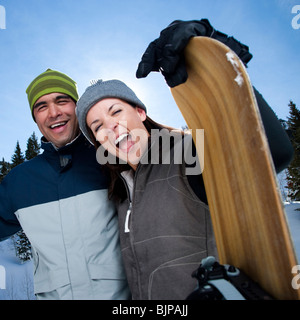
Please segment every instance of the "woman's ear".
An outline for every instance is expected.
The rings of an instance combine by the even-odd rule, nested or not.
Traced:
[[[146,120],[146,114],[145,110],[137,106],[136,109],[138,114],[141,119],[142,122]]]

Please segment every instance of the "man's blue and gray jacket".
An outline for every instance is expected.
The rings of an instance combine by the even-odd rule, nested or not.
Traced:
[[[35,158],[16,167],[7,175],[0,185],[0,238],[4,239],[14,234],[22,228],[31,242],[34,260],[34,288],[38,299],[126,299],[130,296],[121,257],[117,217],[114,205],[108,200],[107,193],[108,180],[96,160],[95,148],[81,135],[71,143],[57,150],[51,143],[42,141],[43,153]]]

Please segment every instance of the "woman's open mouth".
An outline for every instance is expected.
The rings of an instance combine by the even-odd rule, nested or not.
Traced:
[[[124,152],[128,152],[130,148],[134,145],[134,143],[130,134],[126,133],[122,134],[115,140],[115,146],[119,149]]]

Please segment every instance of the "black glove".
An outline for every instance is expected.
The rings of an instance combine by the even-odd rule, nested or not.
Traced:
[[[245,64],[253,57],[249,52],[248,47],[242,44],[233,38],[229,37],[222,33],[217,31],[212,27],[207,19],[201,19],[203,20],[183,21],[177,20],[171,23],[166,29],[162,30],[159,38],[150,43],[143,56],[136,73],[137,78],[142,78],[147,76],[152,71],[161,71],[165,78],[167,83],[170,87],[174,87],[186,81],[187,79],[187,75],[183,53],[183,51],[191,37],[198,36],[205,36],[214,38],[222,42],[234,50]]]

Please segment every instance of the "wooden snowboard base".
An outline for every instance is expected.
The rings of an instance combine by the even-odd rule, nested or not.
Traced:
[[[203,176],[216,239],[220,263],[234,265],[242,270],[270,294],[277,299],[300,299],[300,291],[292,288],[292,269],[297,263],[278,186],[269,148],[251,84],[244,66],[237,56],[228,47],[217,41],[209,38],[200,37],[191,39],[185,51],[185,55],[188,73],[188,81],[170,90],[195,138],[197,129],[204,129],[205,140]]]

